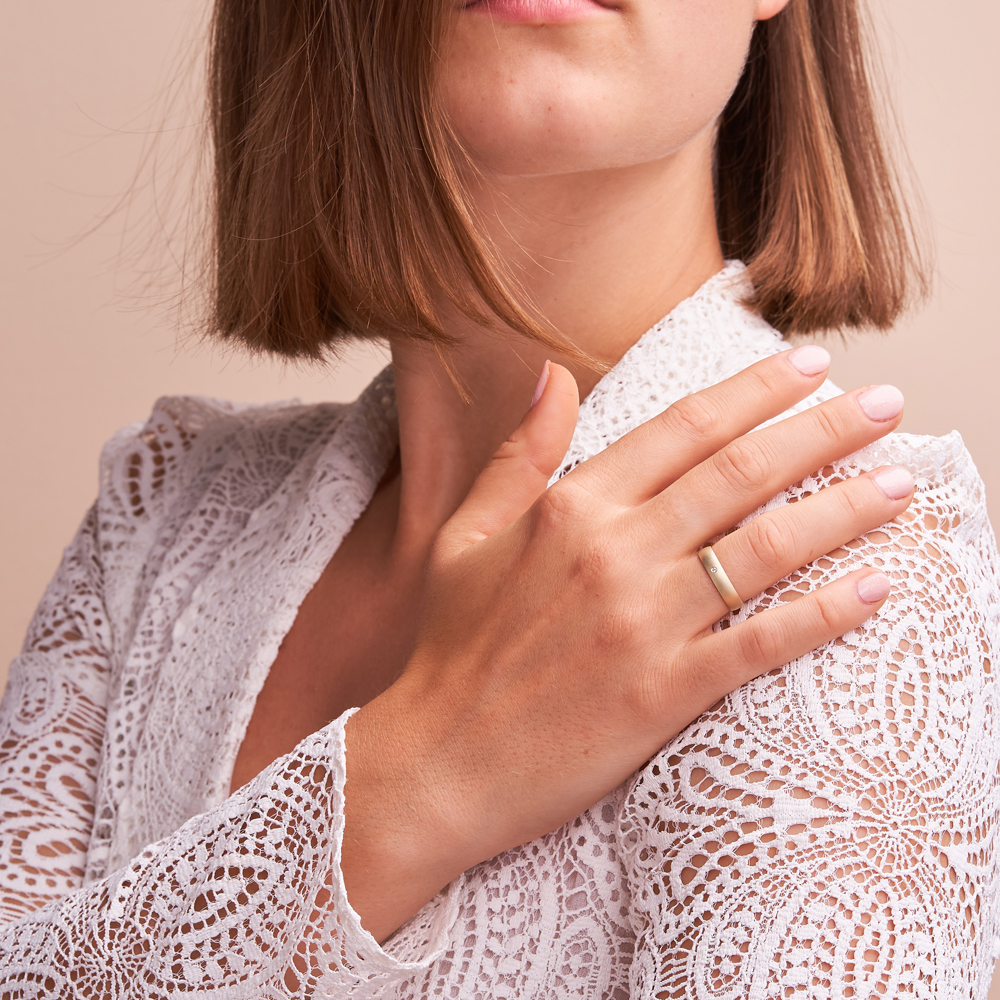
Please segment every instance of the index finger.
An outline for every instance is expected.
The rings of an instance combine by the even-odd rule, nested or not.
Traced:
[[[781,413],[815,391],[823,383],[830,364],[830,353],[817,345],[806,345],[763,359],[726,380],[678,400],[665,411],[624,435],[600,454],[583,463],[570,474],[591,494],[620,505],[639,505],[661,492],[670,484],[735,439]]]

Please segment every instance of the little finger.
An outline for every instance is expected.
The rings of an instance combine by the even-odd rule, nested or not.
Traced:
[[[882,607],[890,591],[890,580],[884,573],[864,567],[798,599],[753,616],[739,625],[710,634],[699,640],[691,651],[692,681],[707,688],[699,694],[710,703],[759,675],[784,665],[822,646],[861,625]]]

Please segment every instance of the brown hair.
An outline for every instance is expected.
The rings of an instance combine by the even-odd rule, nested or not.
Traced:
[[[445,25],[442,0],[216,0],[210,77],[211,118],[215,151],[214,327],[221,336],[289,357],[319,357],[344,336],[412,336],[447,344],[435,300],[442,291],[460,311],[482,322],[500,322],[566,352],[566,344],[530,309],[513,273],[477,227],[454,160],[457,145],[433,99],[433,54]],[[755,307],[781,331],[807,332],[851,326],[887,327],[926,282],[907,213],[882,140],[868,77],[856,0],[792,0],[784,12],[756,26],[745,70],[719,124],[716,158],[717,216],[724,252],[747,262],[756,290]]]

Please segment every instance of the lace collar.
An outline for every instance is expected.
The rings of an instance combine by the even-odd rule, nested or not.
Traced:
[[[744,304],[752,286],[744,263],[733,260],[645,333],[601,379],[581,404],[576,430],[563,463],[552,479],[556,480],[628,432],[667,408],[676,400],[724,380],[758,360],[789,347],[779,332]],[[378,482],[394,452],[399,437],[391,366],[384,369],[352,407],[351,424],[367,424],[369,434],[381,440],[386,449],[369,467],[377,472],[372,487]],[[818,392],[794,408],[795,412],[840,392],[828,381]]]

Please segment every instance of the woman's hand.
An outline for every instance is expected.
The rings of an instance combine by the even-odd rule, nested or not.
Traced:
[[[896,428],[903,407],[900,393],[888,387],[856,390],[754,433],[747,433],[816,390],[826,374],[825,351],[809,346],[767,358],[727,381],[683,399],[546,489],[570,442],[579,408],[575,381],[565,369],[552,365],[541,397],[481,475],[463,505],[440,532],[429,566],[426,615],[415,650],[401,678],[348,723],[347,827],[342,865],[351,902],[375,938],[385,938],[461,871],[557,828],[605,796],[706,708],[728,692],[854,628],[879,609],[888,592],[888,579],[874,570],[859,570],[807,596],[718,633],[711,626],[728,611],[696,552],[792,483]],[[900,514],[912,499],[912,481],[904,470],[878,470],[763,515],[713,546],[739,594],[751,597],[807,563]]]

